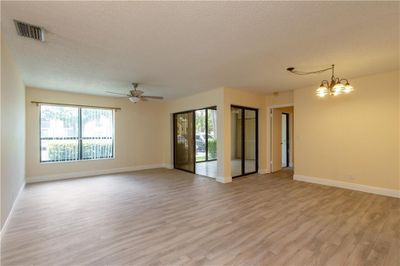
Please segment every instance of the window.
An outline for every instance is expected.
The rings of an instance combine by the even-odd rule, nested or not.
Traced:
[[[86,160],[114,158],[114,118],[113,110],[109,109],[104,109],[77,107],[46,105],[40,105],[40,162],[52,162]]]

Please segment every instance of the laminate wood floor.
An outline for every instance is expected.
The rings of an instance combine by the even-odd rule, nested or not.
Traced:
[[[218,174],[218,161],[210,161],[206,162],[197,162],[196,165],[196,174],[209,177],[216,178]],[[242,161],[238,159],[232,159],[231,162],[231,172],[232,176],[238,176],[242,174]],[[250,173],[255,171],[256,167],[256,165],[255,160],[245,160],[245,173]]]
[[[129,173],[27,185],[18,202],[2,240],[1,255],[2,265],[224,265],[400,265],[400,199],[293,181],[290,171],[267,175],[255,175],[238,178],[228,184],[221,184],[211,179],[176,170],[156,169]]]

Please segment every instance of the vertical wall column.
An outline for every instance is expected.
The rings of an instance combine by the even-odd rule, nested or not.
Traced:
[[[225,91],[223,87],[220,90],[221,96],[218,103],[217,110],[218,122],[217,120],[218,130],[217,136],[218,140],[217,143],[218,171],[217,181],[223,183],[227,183],[232,182],[231,169],[231,162],[230,158],[231,150],[230,141],[231,143],[230,116],[230,106],[229,102],[225,99],[224,95]]]

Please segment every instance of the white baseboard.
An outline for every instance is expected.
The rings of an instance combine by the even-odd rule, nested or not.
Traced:
[[[217,182],[224,183],[228,183],[232,182],[232,177],[227,177],[229,176],[225,177],[221,176],[217,176],[216,179]]]
[[[269,173],[269,169],[258,169],[258,174],[265,174]]]
[[[169,163],[165,163],[163,164],[164,166],[162,167],[169,169],[174,169],[174,165]]]
[[[93,176],[100,175],[120,173],[127,172],[142,170],[160,168],[168,168],[169,164],[155,164],[135,166],[131,167],[115,168],[111,169],[97,170],[78,172],[66,173],[49,175],[41,176],[36,176],[26,177],[26,183],[32,183],[50,181],[76,178]]]
[[[22,193],[23,189],[24,191],[25,185],[26,183],[24,182],[20,188],[14,201],[10,211],[0,232],[0,239],[2,239],[2,238],[4,234],[3,234],[6,230],[10,220],[10,216],[11,218],[13,215],[14,209],[19,198]]]
[[[388,189],[379,187],[363,185],[359,184],[333,180],[329,179],[320,178],[301,175],[296,175],[296,173],[293,177],[294,180],[323,185],[337,187],[342,188],[359,191],[376,194],[386,196],[398,198],[400,198],[400,190]]]

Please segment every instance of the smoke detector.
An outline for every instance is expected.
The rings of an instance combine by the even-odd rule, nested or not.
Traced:
[[[43,42],[45,41],[44,35],[45,29],[39,26],[37,26],[27,23],[16,20],[14,20],[14,21],[18,35],[36,40]]]

